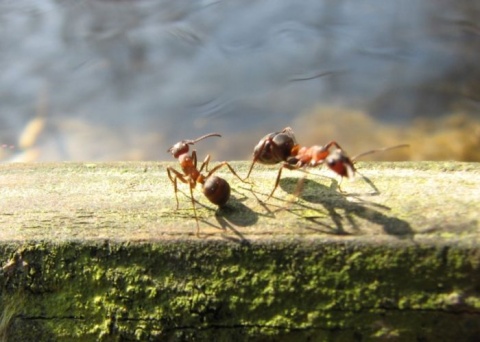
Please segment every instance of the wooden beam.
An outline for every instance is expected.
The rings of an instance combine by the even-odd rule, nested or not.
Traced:
[[[228,340],[237,336],[248,336],[253,339],[304,338],[416,338],[473,337],[480,332],[480,241],[479,237],[480,187],[480,163],[449,162],[358,163],[359,176],[353,181],[344,180],[339,191],[339,179],[325,168],[307,173],[285,170],[274,197],[264,203],[274,184],[278,168],[256,165],[248,183],[243,183],[223,168],[216,174],[228,180],[232,188],[232,196],[226,207],[219,209],[205,200],[199,188],[194,192],[200,224],[200,238],[195,235],[196,226],[187,186],[180,184],[180,209],[175,211],[176,203],[172,185],[166,174],[166,166],[178,167],[175,163],[143,162],[96,163],[6,164],[0,165],[0,286],[1,296],[0,337],[9,335],[12,340],[90,340],[123,338],[137,340],[220,336],[219,340]],[[247,173],[249,162],[232,162],[241,177]],[[294,196],[299,179],[303,179],[300,195]]]
[[[306,175],[298,171],[284,170],[280,184],[273,198],[266,203],[262,203],[273,188],[278,168],[257,166],[249,180],[252,184],[242,183],[225,169],[217,173],[229,181],[232,187],[232,195],[227,207],[220,209],[206,200],[199,185],[194,194],[197,203],[202,236],[210,238],[255,239],[277,239],[281,237],[352,237],[366,239],[389,238],[393,241],[399,238],[413,239],[460,240],[467,243],[477,238],[480,179],[480,165],[473,163],[435,162],[409,162],[405,163],[358,163],[359,174],[354,181],[344,180],[339,191],[338,186],[340,179],[328,170],[316,170],[306,176],[301,193],[297,198],[294,194],[298,180]],[[194,234],[196,226],[187,185],[179,184],[180,209],[176,210],[173,187],[166,174],[166,166],[178,166],[174,163],[141,162],[110,163],[3,164],[0,168],[0,223],[3,227],[0,233],[0,241],[19,241],[40,239],[59,240],[84,240],[107,239],[133,241],[157,239],[185,238]],[[241,175],[245,175],[249,164],[243,162],[232,163]]]

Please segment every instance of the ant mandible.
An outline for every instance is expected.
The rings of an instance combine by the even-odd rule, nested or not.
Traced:
[[[210,159],[210,155],[207,155],[199,169],[197,167],[197,155],[194,149],[190,156],[189,151],[189,145],[193,145],[197,142],[206,138],[215,136],[222,137],[217,133],[210,133],[193,140],[183,140],[175,144],[167,150],[178,160],[183,172],[178,171],[172,167],[167,167],[167,174],[174,186],[176,202],[176,208],[178,211],[179,205],[177,190],[177,180],[189,185],[191,201],[194,212],[197,227],[196,234],[199,237],[199,223],[195,203],[193,196],[193,190],[198,182],[202,185],[202,189],[204,194],[210,202],[220,207],[225,205],[229,198],[231,190],[228,182],[220,177],[213,175],[216,171],[222,167],[227,166],[232,173],[238,178],[243,181],[234,170],[228,162],[223,162],[208,171],[208,166]],[[206,175],[202,174],[204,168],[207,173]]]
[[[276,164],[282,162],[282,165],[278,172],[274,187],[267,200],[272,196],[279,184],[283,168],[293,170],[304,169],[307,167],[315,167],[325,163],[333,171],[343,178],[352,178],[355,174],[356,170],[354,166],[355,160],[360,157],[369,154],[390,149],[409,146],[404,144],[377,150],[372,150],[350,158],[336,141],[331,141],[323,146],[315,145],[310,147],[300,146],[297,142],[293,131],[289,126],[279,132],[270,133],[263,137],[254,149],[252,163],[245,179],[248,178],[256,162],[267,164]],[[336,149],[331,151],[332,146]]]

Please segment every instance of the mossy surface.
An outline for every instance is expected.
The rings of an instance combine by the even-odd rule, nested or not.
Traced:
[[[386,340],[446,340],[461,336],[466,340],[480,334],[480,256],[477,250],[462,247],[401,244],[395,246],[298,240],[287,242],[254,243],[245,245],[222,241],[179,241],[144,243],[38,243],[23,245],[3,245],[0,250],[3,260],[8,256],[13,261],[1,276],[3,315],[11,318],[3,328],[8,341],[89,341],[208,340],[220,341],[245,340]],[[12,297],[19,304],[12,307]]]
[[[0,165],[0,341],[162,341],[177,340],[220,341],[391,340],[409,341],[474,340],[480,333],[480,248],[479,213],[480,163],[357,163],[361,178],[341,183],[325,170],[312,169],[309,175],[285,169],[275,195],[266,203],[261,202],[271,191],[278,171],[276,167],[254,166],[251,184],[243,183],[228,173],[218,173],[232,185],[232,196],[226,208],[218,209],[203,198],[197,188],[195,194],[201,237],[194,236],[196,227],[187,188],[180,187],[180,207],[177,211],[172,185],[165,173],[165,167],[174,163],[118,163],[93,164],[77,163]],[[248,172],[249,163],[234,161],[233,166],[241,176]]]

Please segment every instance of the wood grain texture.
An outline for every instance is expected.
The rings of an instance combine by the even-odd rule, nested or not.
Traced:
[[[242,183],[225,169],[216,173],[229,181],[232,187],[232,196],[227,206],[219,209],[204,198],[199,185],[194,194],[200,219],[201,237],[240,240],[290,238],[358,238],[362,240],[389,239],[423,240],[433,238],[437,241],[479,242],[480,182],[480,164],[472,163],[438,162],[375,163],[358,163],[359,174],[353,181],[344,180],[338,190],[339,178],[326,169],[316,169],[307,175],[298,171],[284,170],[280,184],[273,198],[263,204],[273,186],[278,167],[256,166],[248,183]],[[166,174],[166,165],[177,167],[175,163],[141,162],[102,163],[5,164],[0,166],[0,241],[20,241],[41,239],[62,240],[100,240],[105,239],[137,241],[194,237],[195,223],[187,186],[181,183],[179,193],[180,209],[175,211],[175,199],[172,185]],[[235,161],[233,165],[240,175],[245,175],[249,164]],[[304,177],[303,189],[298,197],[294,195],[298,181]]]

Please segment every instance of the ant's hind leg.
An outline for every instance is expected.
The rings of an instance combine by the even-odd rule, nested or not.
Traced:
[[[338,191],[343,194],[344,194],[347,192],[345,191],[341,188],[341,186],[343,182],[344,177],[343,176],[340,178],[340,182],[338,182],[337,187]]]
[[[238,178],[238,179],[244,183],[247,183],[247,181],[241,178],[236,172],[233,168],[228,162],[225,161],[221,163],[213,168],[208,174],[206,178],[210,177],[211,175],[219,169],[225,166],[227,166],[232,174]]]
[[[339,144],[335,141],[331,141],[329,142],[325,145],[323,146],[324,150],[328,150],[333,146],[338,149],[343,150]]]
[[[302,177],[298,179],[294,192],[294,194],[293,192],[295,198],[299,198],[302,193],[304,189],[305,181],[307,176],[306,172]]]

